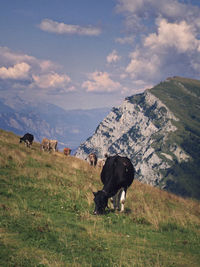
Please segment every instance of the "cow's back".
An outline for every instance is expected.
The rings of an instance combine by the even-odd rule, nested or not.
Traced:
[[[113,174],[113,169],[114,165],[115,157],[109,157],[107,158],[102,170],[101,175],[101,180],[104,185],[109,181]]]
[[[49,143],[49,139],[45,138],[43,138],[41,144],[44,145],[48,144]]]
[[[101,179],[103,184],[109,186],[107,187],[112,187],[113,185],[119,189],[122,187],[128,188],[132,183],[133,182],[135,170],[130,160],[126,157],[121,157],[117,155],[118,156],[108,157],[103,167],[101,174]]]
[[[131,162],[127,157],[118,157],[116,160],[116,166],[114,170],[114,176],[118,178],[120,182],[122,187],[129,187],[132,183],[134,178],[135,170],[132,163]]]

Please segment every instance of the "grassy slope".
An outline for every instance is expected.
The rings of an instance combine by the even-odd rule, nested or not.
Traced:
[[[103,216],[92,216],[94,206],[92,192],[102,187],[99,177],[100,171],[90,167],[87,163],[72,157],[65,158],[61,153],[49,154],[40,151],[39,144],[34,143],[33,148],[29,149],[18,143],[18,137],[11,133],[0,131],[0,266],[106,266],[200,266],[200,202],[181,198],[147,185],[135,181],[127,193],[126,212],[123,214],[109,212]]]
[[[161,99],[162,102],[166,104],[173,113],[179,118],[179,122],[175,123],[178,128],[178,130],[170,135],[167,145],[175,143],[179,144],[192,158],[188,163],[186,162],[181,163],[177,162],[166,174],[167,189],[172,192],[177,193],[183,196],[188,196],[200,199],[200,103],[200,81],[178,77],[175,77],[163,82],[151,89],[151,92]]]

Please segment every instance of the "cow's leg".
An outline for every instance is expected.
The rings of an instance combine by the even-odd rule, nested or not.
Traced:
[[[113,209],[116,210],[117,206],[117,194],[111,198],[112,203],[113,205]]]
[[[114,210],[120,210],[120,200],[122,189],[121,189],[115,194],[117,195],[114,195],[111,199],[111,201],[113,205]]]
[[[125,211],[124,210],[124,206],[126,198],[126,190],[125,189],[121,190],[120,194],[121,192],[120,196],[119,201],[121,205],[120,213],[121,212]]]
[[[31,148],[30,147],[30,143],[31,142],[27,141],[27,147]]]
[[[29,147],[29,141],[27,140],[25,140],[25,146]]]
[[[112,206],[113,204],[113,209],[116,210],[117,208],[117,201],[118,203],[117,198],[118,198],[117,194],[111,198]]]

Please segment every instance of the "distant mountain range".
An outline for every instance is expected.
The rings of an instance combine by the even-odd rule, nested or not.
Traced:
[[[119,154],[129,157],[133,162],[137,172],[136,178],[141,181],[170,191],[174,193],[200,199],[200,81],[178,77],[173,77],[140,94],[127,97],[119,107],[113,108],[106,118],[99,124],[94,134],[81,144],[77,151],[76,156],[85,159],[90,152],[95,152],[99,158],[103,158],[105,153],[112,154]]]
[[[58,148],[61,149],[66,146],[72,148],[73,151],[87,138],[93,134],[98,124],[109,112],[108,108],[85,110],[65,110],[55,105],[47,103],[35,103],[27,102],[18,97],[13,99],[0,99],[0,128],[13,132],[19,135],[23,135],[24,133],[29,132],[33,134],[35,138],[35,140],[41,142],[42,138],[46,137],[52,139],[58,139]]]

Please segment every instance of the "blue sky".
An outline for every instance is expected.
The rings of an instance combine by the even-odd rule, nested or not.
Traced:
[[[199,79],[200,75],[200,1],[194,0],[109,0],[36,0],[0,0],[0,83],[1,97],[9,99],[18,96],[29,101],[46,101],[60,106],[66,109],[85,109],[118,106],[126,96],[138,93],[150,88],[170,76],[180,76]]]

